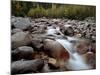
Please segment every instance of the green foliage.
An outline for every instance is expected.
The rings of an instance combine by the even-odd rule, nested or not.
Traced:
[[[94,11],[96,11],[96,7],[94,6],[77,5],[69,5],[65,4],[67,5],[61,4],[54,4],[50,3],[52,4],[42,3],[29,2],[17,1],[12,1],[12,15],[19,16],[27,16],[35,18],[43,17],[54,18],[61,18],[65,17],[63,18],[78,19],[83,19],[87,17],[92,17],[90,16],[95,17],[96,12]]]
[[[11,6],[12,12],[11,10],[12,15],[19,16],[24,16],[22,17],[27,16],[27,13],[32,6],[33,5],[32,2],[28,2],[18,1],[13,1],[11,2]]]
[[[42,7],[37,6],[36,8],[31,8],[28,13],[28,16],[32,17],[36,17],[36,18],[45,16],[46,14],[46,12],[44,8]]]
[[[49,8],[46,10],[47,16],[47,17],[56,18],[60,18],[64,17],[64,12],[65,8],[63,6],[59,6],[61,7],[55,8],[51,9],[53,8]]]
[[[73,18],[78,19],[84,19],[86,17],[93,17],[91,16],[95,17],[95,12],[96,14],[95,9],[95,7],[85,6],[80,6],[76,5],[78,6],[70,6],[66,8],[64,14],[66,15],[64,16],[70,18],[75,19]]]

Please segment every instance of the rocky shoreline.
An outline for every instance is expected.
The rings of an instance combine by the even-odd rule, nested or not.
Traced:
[[[71,55],[65,49],[61,43],[59,43],[55,40],[58,39],[64,39],[69,41],[69,45],[71,42],[72,47],[74,48],[73,44],[75,43],[75,48],[79,51],[76,51],[83,56],[81,57],[88,58],[89,60],[88,62],[86,58],[86,60],[89,66],[92,66],[92,68],[88,67],[89,68],[84,67],[81,69],[94,69],[96,64],[95,61],[96,47],[96,27],[95,18],[91,17],[89,17],[83,20],[79,20],[61,19],[48,19],[44,17],[42,18],[36,18],[24,17],[18,17],[12,16],[11,19],[11,50],[11,72],[12,74],[25,73],[30,73],[49,72],[54,72],[74,70],[80,70],[75,68],[76,69],[69,68],[69,66],[65,67],[65,64],[62,64],[67,60],[69,60]],[[77,42],[82,42],[82,47],[76,48],[77,45],[76,44],[77,44],[81,45]],[[75,37],[70,39],[68,37]],[[83,49],[83,50],[80,49],[84,48]],[[74,52],[73,50],[72,54]],[[73,39],[76,38],[78,39]]]

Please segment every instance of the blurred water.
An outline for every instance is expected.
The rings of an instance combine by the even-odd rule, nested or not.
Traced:
[[[64,34],[61,33],[59,27],[58,27],[54,29],[52,27],[47,30],[47,34],[54,35],[58,36],[57,35],[56,33],[60,33],[60,35],[59,36],[63,38],[55,38],[55,40],[61,44],[69,54],[70,56],[69,60],[66,61],[66,65],[65,65],[67,69],[72,70],[83,70],[90,69],[92,68],[88,65],[86,63],[83,57],[77,53],[74,47],[75,42],[79,42],[81,40],[78,38],[66,36],[67,38],[67,39],[62,37],[64,37]]]
[[[73,47],[72,42],[71,44],[68,40],[64,39],[56,39],[56,41],[60,43],[69,53],[70,55],[70,59],[66,61],[66,65],[65,65],[67,69],[72,70],[83,70],[90,69],[92,68],[88,65],[86,63],[83,57],[77,53],[75,49]],[[71,39],[73,38],[68,37]]]

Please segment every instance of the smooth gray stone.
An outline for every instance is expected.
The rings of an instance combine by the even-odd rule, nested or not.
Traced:
[[[39,59],[34,59],[36,60],[29,60],[25,61],[21,60],[13,62],[11,65],[11,73],[14,74],[18,74],[31,73],[37,72],[43,68],[44,64],[43,60]]]

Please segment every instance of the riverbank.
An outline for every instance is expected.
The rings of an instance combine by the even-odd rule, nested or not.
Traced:
[[[44,17],[42,18],[36,18],[24,17],[18,17],[12,16],[11,19],[11,44],[12,48],[11,52],[12,62],[12,73],[27,73],[46,72],[65,71],[72,70],[76,70],[76,68],[71,68],[67,65],[67,69],[65,66],[64,68],[65,64],[64,65],[62,68],[62,62],[66,62],[68,64],[69,63],[65,61],[68,60],[72,58],[71,55],[71,53],[73,57],[74,54],[73,53],[79,53],[81,57],[79,58],[83,60],[84,58],[88,58],[90,61],[87,62],[87,59],[83,61],[88,63],[88,66],[92,66],[92,68],[88,67],[84,67],[81,63],[82,67],[77,70],[90,69],[95,69],[95,65],[96,65],[95,61],[96,49],[96,23],[95,18],[91,17],[89,17],[83,20],[79,20],[63,19],[49,19]],[[74,46],[76,47],[77,45],[75,44],[79,44],[80,46],[80,43],[82,43],[81,48],[79,47],[79,51],[73,51],[70,53],[69,54],[69,49],[73,50]],[[55,40],[60,39],[67,40],[68,42],[66,47],[66,41],[62,43],[61,41],[60,43]],[[20,64],[18,67],[14,67],[20,63],[20,62],[24,64]],[[30,66],[36,67],[34,68],[30,68]],[[29,62],[28,66],[27,67],[27,62]],[[88,54],[89,54],[89,56],[85,55]],[[67,46],[68,50],[66,48]],[[77,47],[76,50],[78,50]],[[72,45],[69,45],[70,44]],[[93,53],[90,53],[91,52]],[[37,60],[38,59],[40,60]],[[34,61],[31,61],[32,60]],[[60,63],[57,63],[58,62]],[[77,62],[76,63],[77,65]],[[32,64],[33,63],[35,64]],[[39,67],[40,66],[42,67]],[[25,68],[22,68],[23,67]]]

